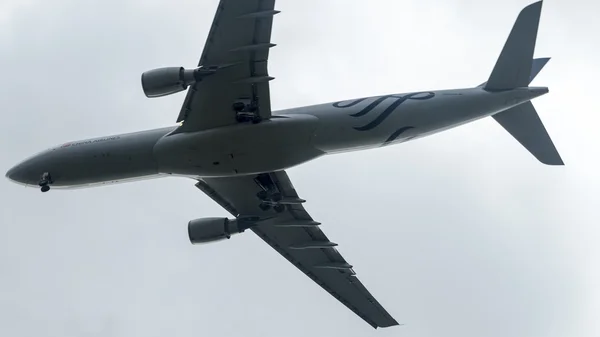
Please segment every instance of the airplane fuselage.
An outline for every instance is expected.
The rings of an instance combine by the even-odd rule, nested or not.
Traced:
[[[177,126],[65,143],[42,152],[22,162],[7,173],[7,177],[17,182],[37,187],[42,175],[48,172],[52,178],[51,188],[86,187],[162,176],[175,175],[193,178],[244,175],[288,169],[327,154],[368,149],[400,143],[429,135],[498,113],[548,92],[547,88],[529,88],[490,92],[479,88],[411,93],[371,97],[285,110],[274,113],[272,118],[256,124],[244,123],[190,133],[176,133]]]

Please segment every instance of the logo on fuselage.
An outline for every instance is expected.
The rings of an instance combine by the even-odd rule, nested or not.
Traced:
[[[356,118],[366,116],[385,101],[389,99],[394,101],[389,106],[370,122],[361,126],[354,127],[355,130],[360,131],[367,131],[375,128],[384,122],[387,118],[391,116],[393,112],[405,102],[409,100],[417,100],[422,101],[431,99],[435,97],[435,92],[416,92],[403,95],[395,94],[382,96],[377,98],[371,103],[359,111],[348,115]],[[371,98],[370,97],[349,101],[344,101],[333,103],[334,108],[344,109],[353,107]],[[392,133],[384,143],[385,146],[400,137],[404,132],[414,128],[413,126],[404,126]]]
[[[122,138],[119,136],[113,136],[111,137],[100,138],[96,139],[83,141],[77,142],[69,142],[62,145],[61,148],[64,148],[74,146],[84,145],[91,144],[108,141],[112,140],[116,140]]]

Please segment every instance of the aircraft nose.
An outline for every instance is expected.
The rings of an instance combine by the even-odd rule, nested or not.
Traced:
[[[26,183],[26,181],[22,164],[18,164],[7,171],[5,177],[15,182],[22,183]]]
[[[28,185],[36,185],[39,179],[38,175],[34,172],[30,166],[27,161],[16,165],[10,169],[6,172],[5,176],[13,182]]]
[[[7,171],[5,175],[5,177],[11,180],[15,180],[11,177],[13,177],[15,169],[15,167],[13,167]]]

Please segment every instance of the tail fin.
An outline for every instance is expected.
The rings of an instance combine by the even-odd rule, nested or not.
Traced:
[[[524,8],[519,15],[507,40],[489,79],[482,87],[486,90],[492,91],[503,90],[510,90],[515,88],[528,87],[530,83],[547,63],[550,58],[533,59],[542,4],[542,0]],[[529,101],[494,115],[493,118],[522,145],[541,162],[548,165],[565,165],[538,115],[532,103]]]
[[[520,87],[528,87],[532,68],[532,62],[537,36],[538,28],[542,5],[542,1],[539,1],[524,8],[520,13],[507,40],[492,72],[487,82],[484,87],[485,90],[495,91],[500,90],[508,90]]]

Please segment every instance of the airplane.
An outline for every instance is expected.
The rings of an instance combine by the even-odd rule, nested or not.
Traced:
[[[269,83],[275,78],[268,74],[268,61],[274,16],[280,12],[275,9],[275,0],[220,0],[200,61],[196,68],[170,67],[145,71],[141,77],[142,90],[149,99],[187,91],[175,126],[64,143],[30,157],[9,170],[5,176],[16,183],[39,188],[43,191],[88,187],[159,177],[179,176],[193,179],[195,186],[231,214],[232,218],[215,217],[192,220],[188,222],[188,235],[192,244],[202,244],[224,240],[248,230],[252,231],[302,272],[375,329],[399,325],[358,279],[353,266],[344,259],[338,250],[303,206],[305,202],[297,193],[285,170],[327,155],[390,146],[421,138],[477,120],[491,116],[540,162],[549,165],[565,165],[530,100],[550,92],[548,88],[529,86],[550,58],[533,58],[543,1],[534,2],[521,10],[486,83],[470,88],[403,93],[360,98],[277,111],[271,111]]]

